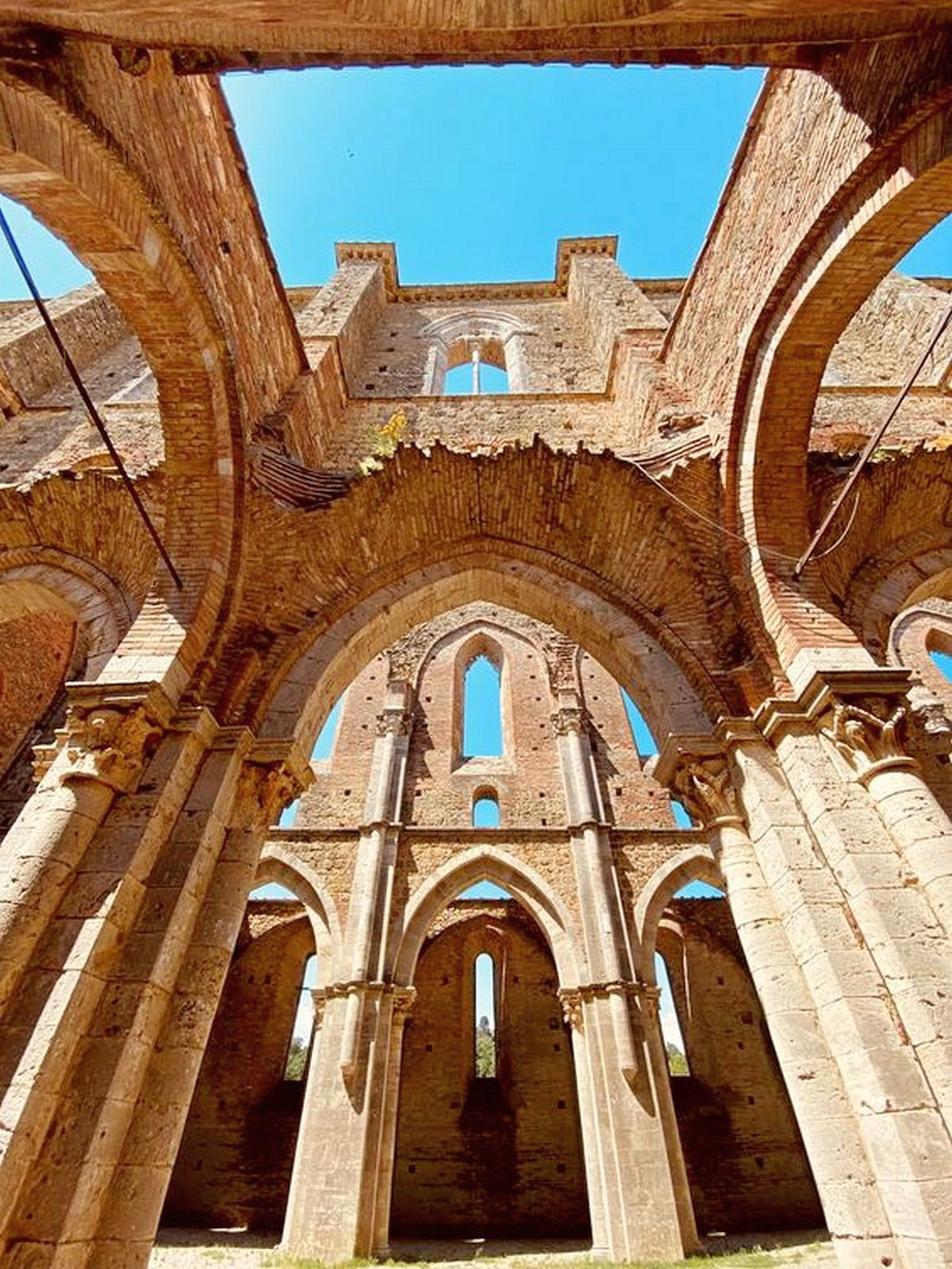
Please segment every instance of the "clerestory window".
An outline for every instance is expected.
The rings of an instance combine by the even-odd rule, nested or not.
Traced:
[[[494,1079],[497,1074],[496,966],[493,958],[489,953],[483,952],[476,956],[474,966],[474,1067],[476,1079]]]
[[[479,654],[466,668],[463,683],[462,757],[466,758],[475,757],[497,757],[503,755],[503,735],[501,701],[501,670],[486,654]]]

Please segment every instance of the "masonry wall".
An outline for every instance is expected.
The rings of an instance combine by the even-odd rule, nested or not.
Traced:
[[[690,1075],[672,1077],[672,1090],[698,1228],[702,1232],[719,1230],[733,1232],[794,1228],[822,1228],[824,1221],[810,1168],[765,1023],[725,899],[675,899],[668,910],[658,935],[658,949],[666,961],[685,1045]]]
[[[413,652],[420,664],[401,819],[409,826],[470,828],[474,795],[489,789],[499,797],[501,827],[553,827],[565,824],[565,798],[551,718],[555,703],[550,677],[555,652],[544,641],[557,639],[556,633],[520,615],[486,605],[471,605],[414,632]],[[578,660],[576,679],[591,720],[593,749],[606,820],[633,827],[671,827],[673,820],[668,792],[643,771],[617,682],[594,660],[563,640],[570,656]],[[369,776],[376,719],[382,707],[389,666],[387,654],[375,658],[347,688],[330,758],[314,763],[315,783],[302,799],[294,827],[308,829],[360,823]],[[501,697],[505,753],[500,757],[463,758],[460,748],[463,673],[473,658],[482,654],[497,658],[502,670]]]
[[[392,1235],[583,1237],[589,1226],[570,1036],[562,1022],[554,964],[540,933],[514,902],[494,905],[489,911],[478,900],[453,904],[424,945],[416,972],[417,1001],[405,1035],[391,1221]],[[474,1063],[474,960],[483,950],[494,956],[497,978],[497,1079],[476,1079]]]
[[[284,1073],[305,962],[314,951],[313,933],[300,903],[252,901],[248,909],[205,1054],[169,1190],[163,1220],[172,1225],[240,1225],[269,1230],[280,1229],[284,1215],[303,1098],[304,1082],[285,1080]]]

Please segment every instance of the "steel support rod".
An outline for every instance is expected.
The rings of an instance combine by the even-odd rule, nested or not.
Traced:
[[[2,207],[0,207],[0,228],[46,328],[91,420],[96,428],[114,464],[119,472],[134,505],[176,586],[182,590],[183,580],[174,565],[124,464],[110,437],[103,421],[83,382],[77,369],[55,326],[46,305],[39,292],[31,272],[17,244]]]
[[[795,564],[792,577],[798,578],[828,530],[844,502],[856,484],[861,474],[886,431],[894,419],[930,356],[952,320],[952,303],[937,321],[923,352],[907,379],[899,391],[889,411],[869,439],[859,459],[811,540],[807,548]]]

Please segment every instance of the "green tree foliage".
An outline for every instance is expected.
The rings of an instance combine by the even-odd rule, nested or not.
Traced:
[[[476,1032],[475,1052],[476,1050],[475,1071],[477,1078],[494,1078],[496,1074],[496,1048],[494,1035],[487,1017],[483,1016],[479,1021]]]
[[[686,1058],[683,1052],[672,1041],[668,1041],[666,1045],[666,1050],[670,1075],[688,1075],[689,1071]]]
[[[292,1039],[287,1058],[285,1070],[285,1079],[295,1081],[303,1079],[307,1062],[308,1048],[300,1037],[295,1036]]]

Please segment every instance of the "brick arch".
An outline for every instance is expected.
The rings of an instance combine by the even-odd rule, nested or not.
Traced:
[[[56,101],[33,88],[0,80],[0,192],[23,204],[89,268],[135,332],[157,380],[165,448],[165,541],[185,584],[180,592],[162,567],[155,574],[152,596],[130,633],[138,653],[154,647],[148,674],[178,692],[205,647],[224,591],[234,520],[237,420],[224,340],[197,280],[145,190],[100,135]]]
[[[403,915],[403,929],[389,971],[397,983],[407,985],[412,982],[416,964],[428,930],[437,916],[460,892],[481,881],[489,881],[506,890],[525,907],[543,932],[554,960],[561,988],[574,987],[581,981],[583,969],[581,944],[564,904],[547,883],[535,870],[496,845],[475,846],[455,856],[433,872],[411,898]]]
[[[420,657],[413,678],[414,687],[419,692],[429,665],[441,650],[457,642],[468,647],[474,637],[484,630],[491,639],[493,631],[504,633],[524,643],[535,651],[545,660],[544,649],[524,630],[515,624],[507,625],[503,617],[492,618],[479,616],[468,621],[463,625],[439,634],[433,638]],[[505,653],[493,639],[500,661],[505,660]],[[472,656],[480,655],[477,650]],[[462,646],[458,655],[464,651]]]
[[[952,111],[946,89],[931,107],[920,104],[920,122],[890,132],[853,181],[846,181],[803,240],[802,259],[782,274],[780,285],[762,310],[773,315],[750,335],[747,354],[753,370],[738,397],[729,463],[730,497],[750,547],[750,585],[754,604],[781,667],[788,668],[799,650],[815,645],[853,647],[857,665],[872,663],[837,616],[816,566],[797,583],[792,578],[792,564],[770,556],[771,549],[796,558],[810,538],[806,459],[815,400],[827,359],[836,341],[868,295],[908,250],[952,209]]]
[[[659,866],[645,884],[635,904],[633,924],[641,977],[648,984],[655,984],[654,956],[658,930],[664,910],[670,903],[679,888],[692,881],[700,880],[726,891],[726,885],[711,851],[706,843],[699,842],[683,849]]]
[[[0,551],[0,622],[37,606],[54,608],[67,614],[76,621],[85,657],[85,678],[94,679],[99,675],[134,620],[137,607],[134,599],[93,563],[52,547],[34,547]]]
[[[723,700],[704,670],[684,649],[677,660],[631,611],[518,555],[474,548],[414,573],[352,605],[334,624],[299,640],[296,653],[270,679],[270,689],[252,723],[265,736],[293,737],[308,752],[335,700],[365,664],[407,632],[442,613],[482,599],[548,623],[587,650],[620,684],[632,687],[643,704],[648,723],[660,739],[670,732],[708,732],[713,718],[726,711]]]
[[[342,934],[336,905],[319,878],[309,866],[278,843],[268,842],[261,854],[252,889],[271,882],[287,887],[304,905],[312,929],[318,960],[318,985],[324,985],[340,977]]]
[[[906,610],[935,598],[952,599],[952,547],[939,545],[917,552],[911,551],[902,543],[896,549],[878,560],[873,560],[856,575],[856,581],[846,615],[853,626],[861,631],[864,643],[878,659],[889,662],[894,625]]]

